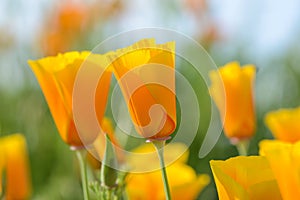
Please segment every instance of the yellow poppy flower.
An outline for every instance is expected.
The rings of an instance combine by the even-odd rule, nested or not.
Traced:
[[[231,62],[222,67],[217,70],[210,72],[210,78],[212,83],[210,87],[210,91],[211,95],[215,102],[220,112],[221,118],[224,119],[224,129],[225,135],[233,141],[236,140],[241,140],[250,138],[254,133],[256,128],[256,124],[254,102],[254,94],[253,87],[255,76],[255,67],[252,65],[246,65],[241,68],[238,62]]]
[[[277,180],[280,191],[284,200],[288,200],[297,199],[300,197],[300,142],[298,142],[293,144],[280,141],[276,140],[265,140],[260,142],[259,147],[260,145],[260,154],[265,156],[269,162],[275,176]]]
[[[265,117],[265,123],[272,133],[276,139],[288,142],[296,142],[300,140],[300,126],[299,122],[300,116],[300,107],[292,109],[282,109],[275,111],[269,112]]]
[[[93,142],[98,133],[92,133],[88,131],[84,136],[84,138],[80,138],[76,129],[73,117],[72,104],[72,98],[75,79],[78,71],[81,65],[84,61],[92,66],[96,65],[98,67],[107,67],[105,66],[101,66],[103,60],[105,60],[105,56],[92,54],[89,52],[70,52],[63,54],[59,54],[55,57],[48,57],[33,61],[31,60],[28,62],[37,78],[38,81],[46,99],[52,115],[62,139],[68,144],[74,147],[79,147],[83,145],[82,139],[84,139],[85,144],[89,144]],[[95,108],[98,121],[101,121],[105,111],[111,76],[111,72],[105,71],[98,83],[97,89],[95,95]],[[90,60],[91,55],[93,59],[100,61],[98,63]]]
[[[175,45],[174,41],[159,45],[152,39],[144,39],[126,48],[117,50],[112,59],[113,63],[114,72],[121,88],[129,109],[130,114],[138,133],[146,138],[163,138],[172,134],[176,127],[176,109],[175,86],[175,69],[174,71],[175,61],[174,51]]]
[[[1,179],[1,167],[6,171],[6,184],[5,199],[7,200],[24,199],[28,199],[31,193],[31,182],[29,174],[28,157],[26,143],[24,137],[20,134],[13,134],[0,139],[0,166],[0,176]],[[2,182],[2,178],[1,180],[0,178],[0,182]]]
[[[132,168],[141,170],[143,166],[145,171],[144,173],[130,173],[126,180],[126,191],[129,199],[136,200],[140,199],[147,200],[160,200],[165,199],[164,187],[163,186],[161,174],[159,168],[152,168],[155,167],[159,167],[159,161],[157,156],[155,156],[155,149],[152,144],[146,144],[133,151],[133,153],[138,153],[145,157],[148,161],[143,163],[136,154],[128,156],[129,164]],[[205,174],[197,175],[193,168],[185,164],[188,157],[188,152],[181,152],[187,149],[184,144],[176,143],[166,145],[168,148],[165,153],[167,164],[166,170],[168,175],[168,180],[171,192],[172,199],[179,200],[183,199],[188,200],[194,200],[209,182],[209,176]],[[151,163],[152,169],[156,169],[155,171],[149,172],[149,163]],[[146,153],[150,153],[149,155],[145,155]]]
[[[276,180],[266,158],[261,156],[251,156],[247,157],[243,156],[239,156],[234,158],[231,158],[225,161],[210,161],[211,167],[215,181],[219,197],[220,200],[264,200],[269,199],[276,200],[280,200],[281,196],[279,190]]]

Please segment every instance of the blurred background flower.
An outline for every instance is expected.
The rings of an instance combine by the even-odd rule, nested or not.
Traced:
[[[232,143],[236,143],[242,140],[248,140],[255,134],[256,126],[255,106],[254,101],[254,93],[255,71],[255,67],[252,65],[239,66],[241,65],[237,62],[231,62],[219,68],[219,70],[209,72],[212,83],[210,87],[210,93],[212,97],[219,109],[221,118],[224,124],[224,132],[226,136],[230,139]]]
[[[300,105],[300,67],[299,47],[300,15],[299,10],[300,2],[296,0],[278,1],[228,1],[204,0],[146,1],[134,0],[128,1],[106,0],[71,1],[67,0],[25,0],[2,0],[0,6],[0,134],[4,136],[14,132],[23,132],[27,140],[32,174],[33,191],[32,199],[44,200],[57,199],[82,199],[79,182],[79,176],[75,176],[77,168],[72,154],[60,138],[42,93],[34,76],[27,64],[27,60],[40,58],[46,55],[56,55],[58,51],[77,51],[90,50],[103,40],[117,33],[135,28],[146,27],[160,27],[174,29],[202,42],[218,66],[233,60],[239,60],[241,64],[252,63],[258,68],[255,84],[255,96],[257,119],[257,131],[249,147],[249,154],[258,154],[258,141],[265,138],[273,138],[271,132],[264,124],[265,113],[282,108],[294,108]],[[223,134],[214,149],[203,159],[199,160],[198,155],[199,148],[203,140],[203,133],[208,128],[209,115],[201,111],[201,123],[196,137],[190,148],[190,152],[187,163],[194,169],[197,174],[208,173],[212,177],[209,165],[209,159],[225,159],[237,155],[237,151]],[[178,69],[184,73],[194,87],[199,93],[199,99],[204,98],[206,86],[195,77],[195,73],[181,64]],[[201,193],[197,199],[217,199],[217,192],[212,181]],[[210,107],[210,101],[199,101],[200,108],[204,111]],[[132,143],[120,142],[129,149],[133,148]],[[73,17],[78,20],[68,20]]]
[[[4,193],[5,199],[9,200],[20,199],[29,199],[31,194],[31,181],[28,155],[26,142],[24,136],[21,134],[12,134],[5,137],[0,138],[0,176],[1,180],[0,189],[0,196],[2,196],[2,192]],[[4,184],[5,191],[2,191],[2,173],[4,173],[5,180],[3,186]]]

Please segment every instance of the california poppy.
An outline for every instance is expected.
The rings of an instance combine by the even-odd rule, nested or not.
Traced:
[[[175,45],[174,41],[163,44],[155,44],[154,39],[144,39],[128,47],[117,50],[115,56],[112,57],[112,64],[116,77],[121,88],[129,109],[130,115],[138,133],[144,137],[154,139],[167,137],[172,134],[176,127],[176,109],[175,86],[175,57],[174,53]]]
[[[54,57],[47,57],[34,61],[30,60],[29,64],[36,76],[46,99],[56,125],[63,140],[68,144],[74,147],[80,147],[84,144],[91,144],[100,132],[85,130],[81,130],[85,134],[80,138],[77,130],[73,117],[73,109],[72,105],[73,101],[73,92],[75,79],[78,71],[82,63],[83,63],[101,68],[105,69],[106,65],[100,62],[107,57],[101,55],[91,54],[88,52],[70,52],[63,54],[59,54]],[[95,93],[95,109],[98,121],[101,122],[105,111],[111,77],[111,73],[109,70],[105,70],[98,83]],[[89,59],[92,55],[93,59]],[[89,127],[87,125],[83,127]]]
[[[248,139],[254,135],[256,127],[256,122],[254,103],[254,90],[255,68],[253,65],[247,65],[240,67],[239,63],[235,62],[231,62],[222,67],[217,70],[210,72],[210,78],[212,83],[210,87],[210,91],[211,95],[220,111],[221,118],[224,119],[224,131],[225,135],[233,141],[237,140],[241,140]]]

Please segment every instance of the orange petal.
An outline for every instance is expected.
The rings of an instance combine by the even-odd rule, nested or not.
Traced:
[[[114,70],[119,84],[127,102],[131,116],[137,130],[143,137],[150,138],[161,138],[169,135],[176,129],[176,110],[175,87],[174,54],[174,43],[170,42],[162,45],[155,45],[154,40],[148,39],[137,42],[137,43],[129,47],[117,51],[117,55],[113,63]]]

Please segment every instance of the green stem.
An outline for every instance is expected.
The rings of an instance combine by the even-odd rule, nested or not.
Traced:
[[[81,175],[82,186],[83,192],[84,200],[89,200],[88,182],[87,177],[87,172],[86,165],[84,161],[83,154],[84,152],[81,150],[76,150],[76,154],[79,162]]]
[[[239,141],[236,145],[236,147],[238,151],[240,156],[247,156],[248,154],[249,140],[243,140]]]
[[[158,154],[162,175],[163,182],[164,186],[165,196],[166,196],[166,200],[171,200],[171,195],[169,186],[167,176],[166,169],[164,161],[164,156],[163,149],[164,151],[165,140],[155,140],[151,142],[154,144],[154,145]]]

